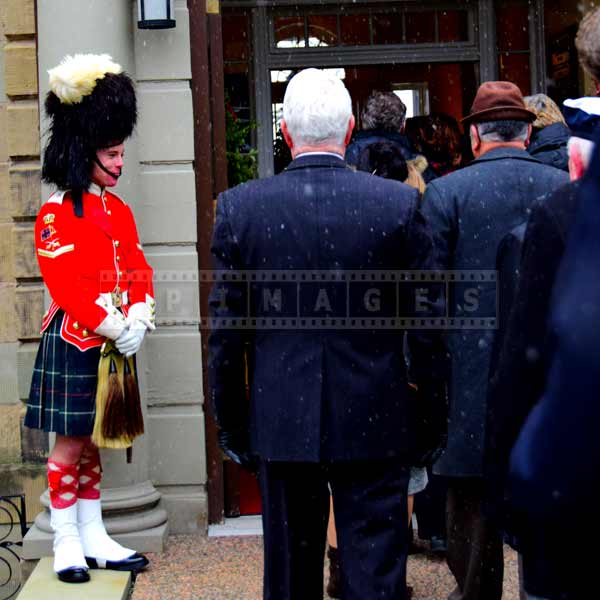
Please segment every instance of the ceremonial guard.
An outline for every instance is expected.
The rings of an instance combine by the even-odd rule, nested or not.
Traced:
[[[44,104],[50,123],[50,136],[43,163],[43,179],[59,188],[41,207],[35,226],[35,246],[40,269],[52,301],[42,323],[42,337],[35,363],[25,425],[57,434],[48,462],[51,523],[54,533],[54,569],[63,582],[78,583],[90,580],[88,567],[138,571],[148,566],[147,558],[115,542],[108,535],[102,521],[100,498],[101,467],[98,446],[125,447],[144,429],[138,400],[128,404],[125,398],[137,395],[133,355],[138,351],[147,330],[154,329],[154,305],[151,269],[144,256],[130,207],[107,189],[117,184],[123,165],[123,141],[131,135],[137,118],[136,99],[133,82],[108,55],[68,55],[59,66],[49,71],[51,89]],[[111,407],[111,417],[119,429],[131,433],[113,444],[98,442],[111,437],[102,423],[103,414],[95,409],[104,391]],[[104,377],[101,365],[109,365]]]

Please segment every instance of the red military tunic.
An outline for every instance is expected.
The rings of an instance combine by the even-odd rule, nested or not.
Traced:
[[[83,195],[83,218],[75,216],[69,192],[55,192],[42,207],[36,220],[35,239],[37,256],[43,278],[53,301],[43,320],[42,332],[46,329],[59,309],[65,312],[61,329],[61,337],[83,351],[101,345],[107,336],[116,339],[126,326],[125,316],[131,310],[153,321],[155,308],[151,269],[144,256],[131,210],[119,197],[93,184]],[[116,309],[122,300],[121,312]]]

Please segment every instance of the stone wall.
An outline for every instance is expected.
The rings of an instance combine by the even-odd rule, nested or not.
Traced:
[[[28,513],[34,516],[39,508],[38,497],[45,484],[44,465],[47,448],[47,434],[25,430],[22,425],[24,410],[23,400],[27,397],[33,360],[37,347],[40,321],[43,310],[43,289],[33,248],[33,225],[40,202],[40,135],[39,130],[35,8],[33,0],[4,0],[0,8],[0,491],[10,493],[27,489]]]

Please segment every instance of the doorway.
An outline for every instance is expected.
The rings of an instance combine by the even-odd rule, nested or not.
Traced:
[[[407,107],[407,118],[432,112],[445,113],[459,120],[471,104],[477,87],[478,75],[477,64],[469,62],[441,63],[418,63],[403,65],[386,65],[384,69],[379,65],[344,65],[330,70],[345,83],[353,102],[353,111],[357,121],[356,130],[361,128],[360,117],[364,104],[373,90],[397,92]],[[280,172],[289,164],[291,157],[281,134],[279,126],[282,113],[283,99],[287,83],[297,71],[292,69],[271,71],[271,119],[273,139],[273,169],[275,174]]]

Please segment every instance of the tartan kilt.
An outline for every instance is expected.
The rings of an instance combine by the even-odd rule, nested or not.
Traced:
[[[60,331],[64,313],[59,310],[42,336],[34,367],[30,392],[24,424],[28,427],[69,436],[84,436],[92,434],[95,416],[95,402],[98,368],[100,356],[100,347],[91,348],[84,352],[60,338]]]

